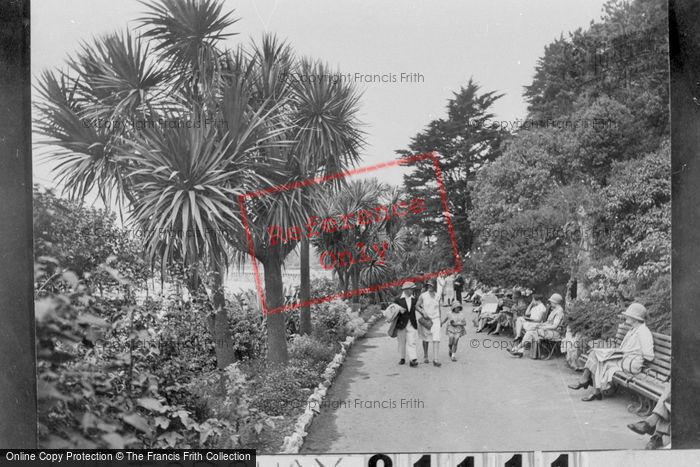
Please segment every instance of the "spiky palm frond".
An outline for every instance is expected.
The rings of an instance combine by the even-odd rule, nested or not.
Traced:
[[[82,43],[80,51],[69,60],[70,67],[78,77],[76,81],[80,95],[85,101],[84,118],[110,120],[127,128],[130,124],[127,120],[134,117],[145,118],[153,107],[161,107],[170,101],[170,85],[171,78],[167,71],[154,60],[150,53],[148,45],[144,44],[140,38],[134,37],[128,31],[124,33],[113,33],[97,38],[91,43]]]
[[[344,81],[325,64],[304,59],[300,63],[297,71],[299,78],[293,81],[295,106],[295,123],[297,130],[295,137],[297,144],[295,150],[300,170],[308,176],[314,176],[320,173],[336,173],[356,164],[360,158],[359,153],[364,143],[364,135],[358,117],[360,94],[353,82]]]
[[[198,127],[170,129],[165,131],[161,128],[145,129],[124,155],[136,168],[130,174],[136,196],[132,212],[132,219],[143,231],[146,252],[151,259],[160,259],[165,263],[177,259],[197,258],[213,264],[226,263],[225,245],[228,237],[238,235],[242,225],[236,203],[237,197],[249,190],[249,183],[258,178],[254,170],[246,161],[244,152],[234,150],[230,144],[217,138],[214,126],[202,125]]]
[[[367,287],[384,284],[388,282],[393,278],[394,274],[393,268],[388,264],[384,262],[375,261],[368,262],[360,271],[360,280],[363,285]]]
[[[223,2],[218,0],[160,0],[156,2],[140,2],[148,8],[148,12],[140,20],[141,26],[144,30],[143,37],[156,39],[157,43],[155,50],[164,60],[168,62],[173,70],[179,73],[178,85],[188,89],[190,93],[200,93],[207,96],[214,92],[221,68],[222,53],[217,44],[223,39],[238,34],[225,32],[227,28],[236,23],[239,19],[231,18],[232,12],[223,13]]]
[[[35,127],[39,133],[48,138],[40,143],[48,148],[42,156],[44,160],[56,162],[53,171],[59,184],[63,186],[63,191],[74,199],[82,200],[95,188],[100,196],[109,206],[111,192],[123,193],[125,189],[121,163],[115,153],[114,129],[105,125],[99,125],[83,116],[89,103],[78,95],[78,83],[66,74],[57,75],[47,71],[41,74],[37,87],[40,98],[35,105],[39,116],[35,120]]]
[[[257,99],[289,100],[292,89],[291,84],[295,66],[295,57],[291,46],[274,35],[264,33],[260,43],[252,42],[251,47],[251,59],[256,63],[257,75],[255,82],[256,94]]]

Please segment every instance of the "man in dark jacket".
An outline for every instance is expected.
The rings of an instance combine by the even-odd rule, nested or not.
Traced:
[[[402,284],[402,295],[393,302],[402,307],[402,311],[398,314],[395,328],[397,332],[397,338],[400,356],[399,366],[405,364],[407,353],[411,367],[416,367],[418,364],[416,352],[417,324],[415,310],[417,300],[413,295],[415,284],[409,281]]]
[[[457,303],[462,304],[462,298],[463,288],[465,284],[464,278],[458,273],[453,282],[453,287],[455,295],[455,299]]]

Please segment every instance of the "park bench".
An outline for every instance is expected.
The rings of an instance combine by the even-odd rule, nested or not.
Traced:
[[[671,377],[671,336],[652,331],[655,358],[652,362],[646,363],[641,373],[635,376],[623,371],[617,371],[613,377],[613,382],[620,386],[630,389],[639,399],[637,404],[629,404],[628,410],[642,416],[650,414],[654,405],[663,392]],[[625,335],[631,327],[625,323],[621,323],[618,327],[614,340],[616,345],[620,345]],[[579,358],[584,364],[587,360],[588,355],[584,354]]]

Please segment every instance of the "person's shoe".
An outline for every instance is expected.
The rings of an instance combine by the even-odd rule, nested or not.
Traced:
[[[522,350],[510,349],[509,352],[511,355],[516,357],[521,358],[523,357],[523,352]]]
[[[649,425],[645,420],[643,420],[638,422],[629,424],[627,426],[628,428],[638,434],[643,435],[647,434],[652,435],[654,432],[654,428]]]
[[[426,356],[426,359],[425,357],[423,363],[427,364],[431,362],[429,360]]]
[[[494,331],[492,335],[496,336],[500,335],[500,331],[496,331],[495,333]]]
[[[481,329],[478,329],[477,328],[476,333],[480,333],[484,330]]]
[[[584,389],[588,388],[591,384],[591,383],[590,379],[584,383],[578,382],[575,384],[569,384],[568,387],[573,390]]]
[[[596,393],[594,392],[582,398],[581,400],[586,402],[591,401],[598,400],[602,400],[602,393]]]
[[[655,434],[653,435],[652,435],[648,443],[646,444],[645,449],[648,450],[655,450],[660,448],[663,447],[663,440],[661,435]]]
[[[433,361],[433,365],[437,367],[440,367],[441,365],[441,363],[437,361]]]
[[[405,360],[403,357],[401,360],[400,358],[399,365],[403,365],[405,364]]]
[[[418,361],[416,360],[411,360],[409,364],[410,367],[417,367],[418,365]]]
[[[451,360],[454,362],[458,361],[457,360],[455,356],[453,355],[455,354],[451,355]]]

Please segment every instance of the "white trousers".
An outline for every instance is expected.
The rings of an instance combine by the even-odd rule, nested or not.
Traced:
[[[405,359],[408,357],[408,361],[417,360],[416,347],[417,330],[412,325],[410,321],[409,321],[404,329],[397,330],[397,337],[399,353],[401,359]]]

